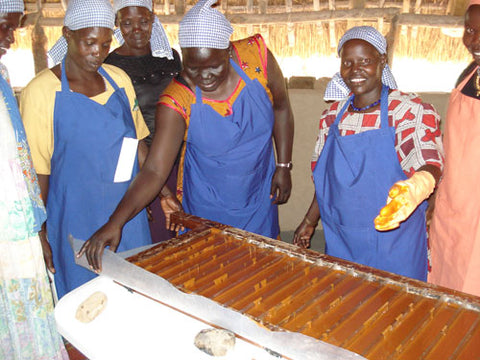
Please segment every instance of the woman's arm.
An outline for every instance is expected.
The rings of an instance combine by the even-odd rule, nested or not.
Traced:
[[[275,58],[271,52],[267,49],[267,62],[268,86],[272,94],[273,99],[274,125],[273,133],[275,144],[277,159],[277,163],[287,164],[291,162],[292,158],[293,139],[294,131],[294,122],[293,113],[290,104],[284,78],[280,68]],[[292,184],[291,179],[290,168],[277,166],[272,180],[271,191],[271,196],[276,198],[274,202],[279,204],[286,203],[290,196]]]
[[[48,241],[48,237],[46,227],[46,222],[44,222],[40,231],[39,232],[39,236],[41,243],[45,264],[50,272],[55,273],[56,271],[54,266],[53,259],[52,251],[50,245]],[[43,175],[39,174],[37,175],[43,201],[46,207],[48,197],[49,187],[49,175]]]
[[[107,223],[90,238],[82,247],[77,257],[85,254],[89,263],[97,273],[101,270],[101,260],[105,246],[109,246],[111,251],[116,251],[121,239],[121,233],[123,226],[151,202],[160,191],[166,181],[177,155],[182,142],[185,130],[185,121],[177,112],[163,105],[158,105],[156,113],[156,130],[154,138],[144,165],[132,182],[121,201]]]
[[[301,247],[306,248],[310,247],[311,243],[311,239],[314,233],[315,229],[318,224],[320,217],[319,206],[316,198],[316,194],[314,194],[311,204],[307,212],[302,221],[299,225],[295,231],[293,240],[293,244]]]

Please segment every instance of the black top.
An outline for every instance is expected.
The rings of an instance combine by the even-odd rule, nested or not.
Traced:
[[[478,92],[480,95],[480,88],[478,91],[475,84],[478,76],[478,72],[475,72],[466,83],[464,87],[461,89],[461,93],[467,96],[472,97],[476,99],[480,99],[480,96],[476,96]],[[463,81],[468,74],[473,71],[473,69],[478,65],[474,62],[472,62],[462,73],[459,77],[456,83],[456,87],[461,83],[459,82]]]
[[[145,140],[149,147],[152,141],[155,130],[155,119],[156,105],[160,95],[174,77],[178,77],[181,70],[181,61],[178,52],[172,49],[174,57],[173,61],[165,58],[154,57],[150,54],[142,56],[124,56],[113,52],[105,59],[105,63],[119,67],[127,73],[131,79],[135,90],[139,105],[141,111],[147,126],[150,130],[150,134]]]

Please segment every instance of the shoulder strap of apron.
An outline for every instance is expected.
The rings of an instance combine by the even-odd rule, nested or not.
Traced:
[[[105,70],[102,66],[98,69],[98,71],[101,75],[107,79],[107,80],[111,85],[114,89],[115,91],[119,89],[118,85],[115,82],[111,77]]]
[[[61,64],[61,90],[62,92],[66,92],[70,91],[69,84],[68,80],[66,76],[65,65],[65,57],[64,57]]]
[[[61,91],[70,91],[69,83],[66,75],[65,66],[65,57],[64,57],[61,64]],[[103,78],[104,76],[114,89],[115,91],[118,90],[118,86],[108,73],[102,68],[104,67],[99,67],[98,72],[103,76]]]
[[[381,128],[386,128],[389,126],[388,121],[388,96],[389,90],[388,86],[384,85],[382,86],[380,106],[381,110]],[[337,113],[337,117],[331,127],[336,125],[337,127],[344,113],[352,102],[354,98],[353,94],[345,103],[341,110]]]
[[[477,65],[470,73],[466,76],[465,77],[459,84],[456,88],[458,89],[462,89],[469,80],[475,71],[477,71],[478,67]]]
[[[249,83],[251,80],[246,74],[240,66],[232,59],[230,59],[230,63],[237,73],[242,79],[245,83]]]
[[[388,101],[389,87],[385,85],[383,85],[381,95],[380,109],[381,123],[381,128],[384,129],[389,127],[388,118],[388,108],[389,106]]]

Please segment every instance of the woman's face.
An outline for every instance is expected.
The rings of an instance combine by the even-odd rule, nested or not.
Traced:
[[[13,43],[15,42],[14,33],[17,27],[19,26],[21,17],[22,17],[22,13],[4,13],[0,15],[0,58],[4,55]]]
[[[229,53],[228,49],[196,48],[183,48],[182,51],[184,72],[189,79],[204,92],[212,92],[218,89],[218,88],[228,76],[229,72]]]
[[[117,21],[121,31],[127,47],[133,50],[142,50],[146,49],[149,50],[148,45],[149,45],[154,17],[152,12],[145,7],[133,6],[129,6],[120,10],[117,14]]]
[[[480,5],[473,5],[468,8],[465,18],[464,30],[463,41],[465,46],[468,50],[473,56],[475,62],[480,65]]]
[[[357,39],[352,39],[345,43],[341,51],[341,65],[340,72],[343,79],[346,84],[356,96],[367,96],[370,94],[375,97],[382,87],[382,75],[383,69],[386,63],[386,57],[378,52],[373,45],[363,40]]]
[[[76,64],[78,68],[88,72],[96,72],[108,55],[112,39],[112,29],[101,27],[93,27],[81,29],[74,31],[64,27],[64,35],[67,40],[68,46],[68,58]]]

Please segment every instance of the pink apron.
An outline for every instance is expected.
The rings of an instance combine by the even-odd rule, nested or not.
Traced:
[[[480,175],[480,101],[462,94],[461,90],[473,73],[472,71],[451,94],[448,109],[444,140],[445,150],[445,169],[443,177],[438,189],[434,214],[430,230],[430,237],[432,257],[432,271],[428,278],[430,282],[457,290],[480,296],[480,189],[479,185]]]

